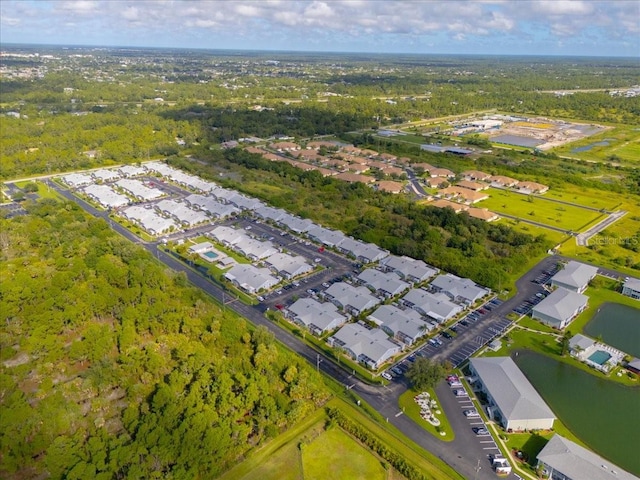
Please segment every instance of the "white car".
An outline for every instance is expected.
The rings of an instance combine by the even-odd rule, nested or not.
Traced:
[[[469,409],[471,410],[466,410],[463,412],[466,417],[469,418],[475,418],[480,416],[476,409]]]
[[[388,373],[386,372],[384,372],[380,375],[384,378],[388,380],[392,380],[393,377]]]

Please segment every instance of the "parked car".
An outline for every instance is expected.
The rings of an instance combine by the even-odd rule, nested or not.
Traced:
[[[453,394],[458,397],[465,396],[467,395],[465,390],[463,389],[455,389],[451,392],[455,393]]]
[[[472,428],[473,431],[476,435],[481,436],[489,435],[489,431],[484,427],[476,427]]]
[[[380,375],[384,378],[388,380],[392,380],[393,378],[389,373],[385,372],[384,372]]]
[[[462,413],[468,418],[475,418],[480,416],[476,409],[471,409],[470,410],[466,410]]]

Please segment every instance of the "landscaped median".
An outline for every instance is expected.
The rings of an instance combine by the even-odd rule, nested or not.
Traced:
[[[442,410],[440,402],[432,388],[425,391],[429,394],[429,399],[435,401],[436,405],[431,404],[431,413],[440,422],[437,426],[422,418],[421,413],[423,409],[420,404],[416,401],[416,397],[424,393],[409,389],[399,397],[399,405],[405,415],[412,419],[416,423],[433,435],[444,441],[452,441],[455,437],[453,430],[446,416]]]

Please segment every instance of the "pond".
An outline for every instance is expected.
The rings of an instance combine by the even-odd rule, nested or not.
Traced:
[[[601,141],[599,142],[595,142],[588,145],[583,146],[574,148],[571,151],[571,153],[576,153],[588,151],[595,147],[608,146],[611,144],[607,141]]]
[[[520,350],[514,358],[515,362],[558,417],[573,433],[598,454],[636,475],[640,475],[640,457],[637,453],[638,436],[640,431],[640,416],[637,411],[640,400],[640,387],[627,387],[596,376],[572,366],[538,353]]]
[[[597,338],[601,336],[603,342],[636,357],[640,357],[640,310],[629,306],[620,304],[607,302],[602,305],[597,312],[584,328],[583,332],[587,335],[593,338]]]

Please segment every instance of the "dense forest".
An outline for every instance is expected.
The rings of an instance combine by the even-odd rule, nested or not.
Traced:
[[[0,334],[0,409],[0,476],[8,479],[49,477],[72,479],[103,478],[214,478],[244,455],[249,449],[275,435],[322,404],[329,396],[319,375],[300,358],[283,350],[266,329],[251,329],[245,320],[216,306],[204,293],[186,285],[185,276],[168,271],[145,251],[113,233],[105,221],[91,218],[74,204],[47,200],[27,205],[30,215],[0,221],[1,264],[0,291],[4,324]]]
[[[552,246],[545,238],[519,233],[505,225],[488,223],[474,219],[465,214],[456,215],[451,209],[439,209],[418,204],[410,198],[376,191],[361,183],[349,183],[323,176],[315,171],[303,171],[283,162],[271,162],[237,148],[224,152],[211,152],[200,157],[214,167],[207,172],[213,177],[217,168],[232,169],[236,166],[242,166],[242,180],[216,180],[227,186],[265,200],[269,203],[366,241],[375,243],[399,255],[406,255],[420,259],[452,273],[471,278],[484,285],[497,289],[505,286],[508,275],[521,270],[522,266]],[[177,158],[169,161],[175,165],[205,176],[207,171],[203,164]]]

